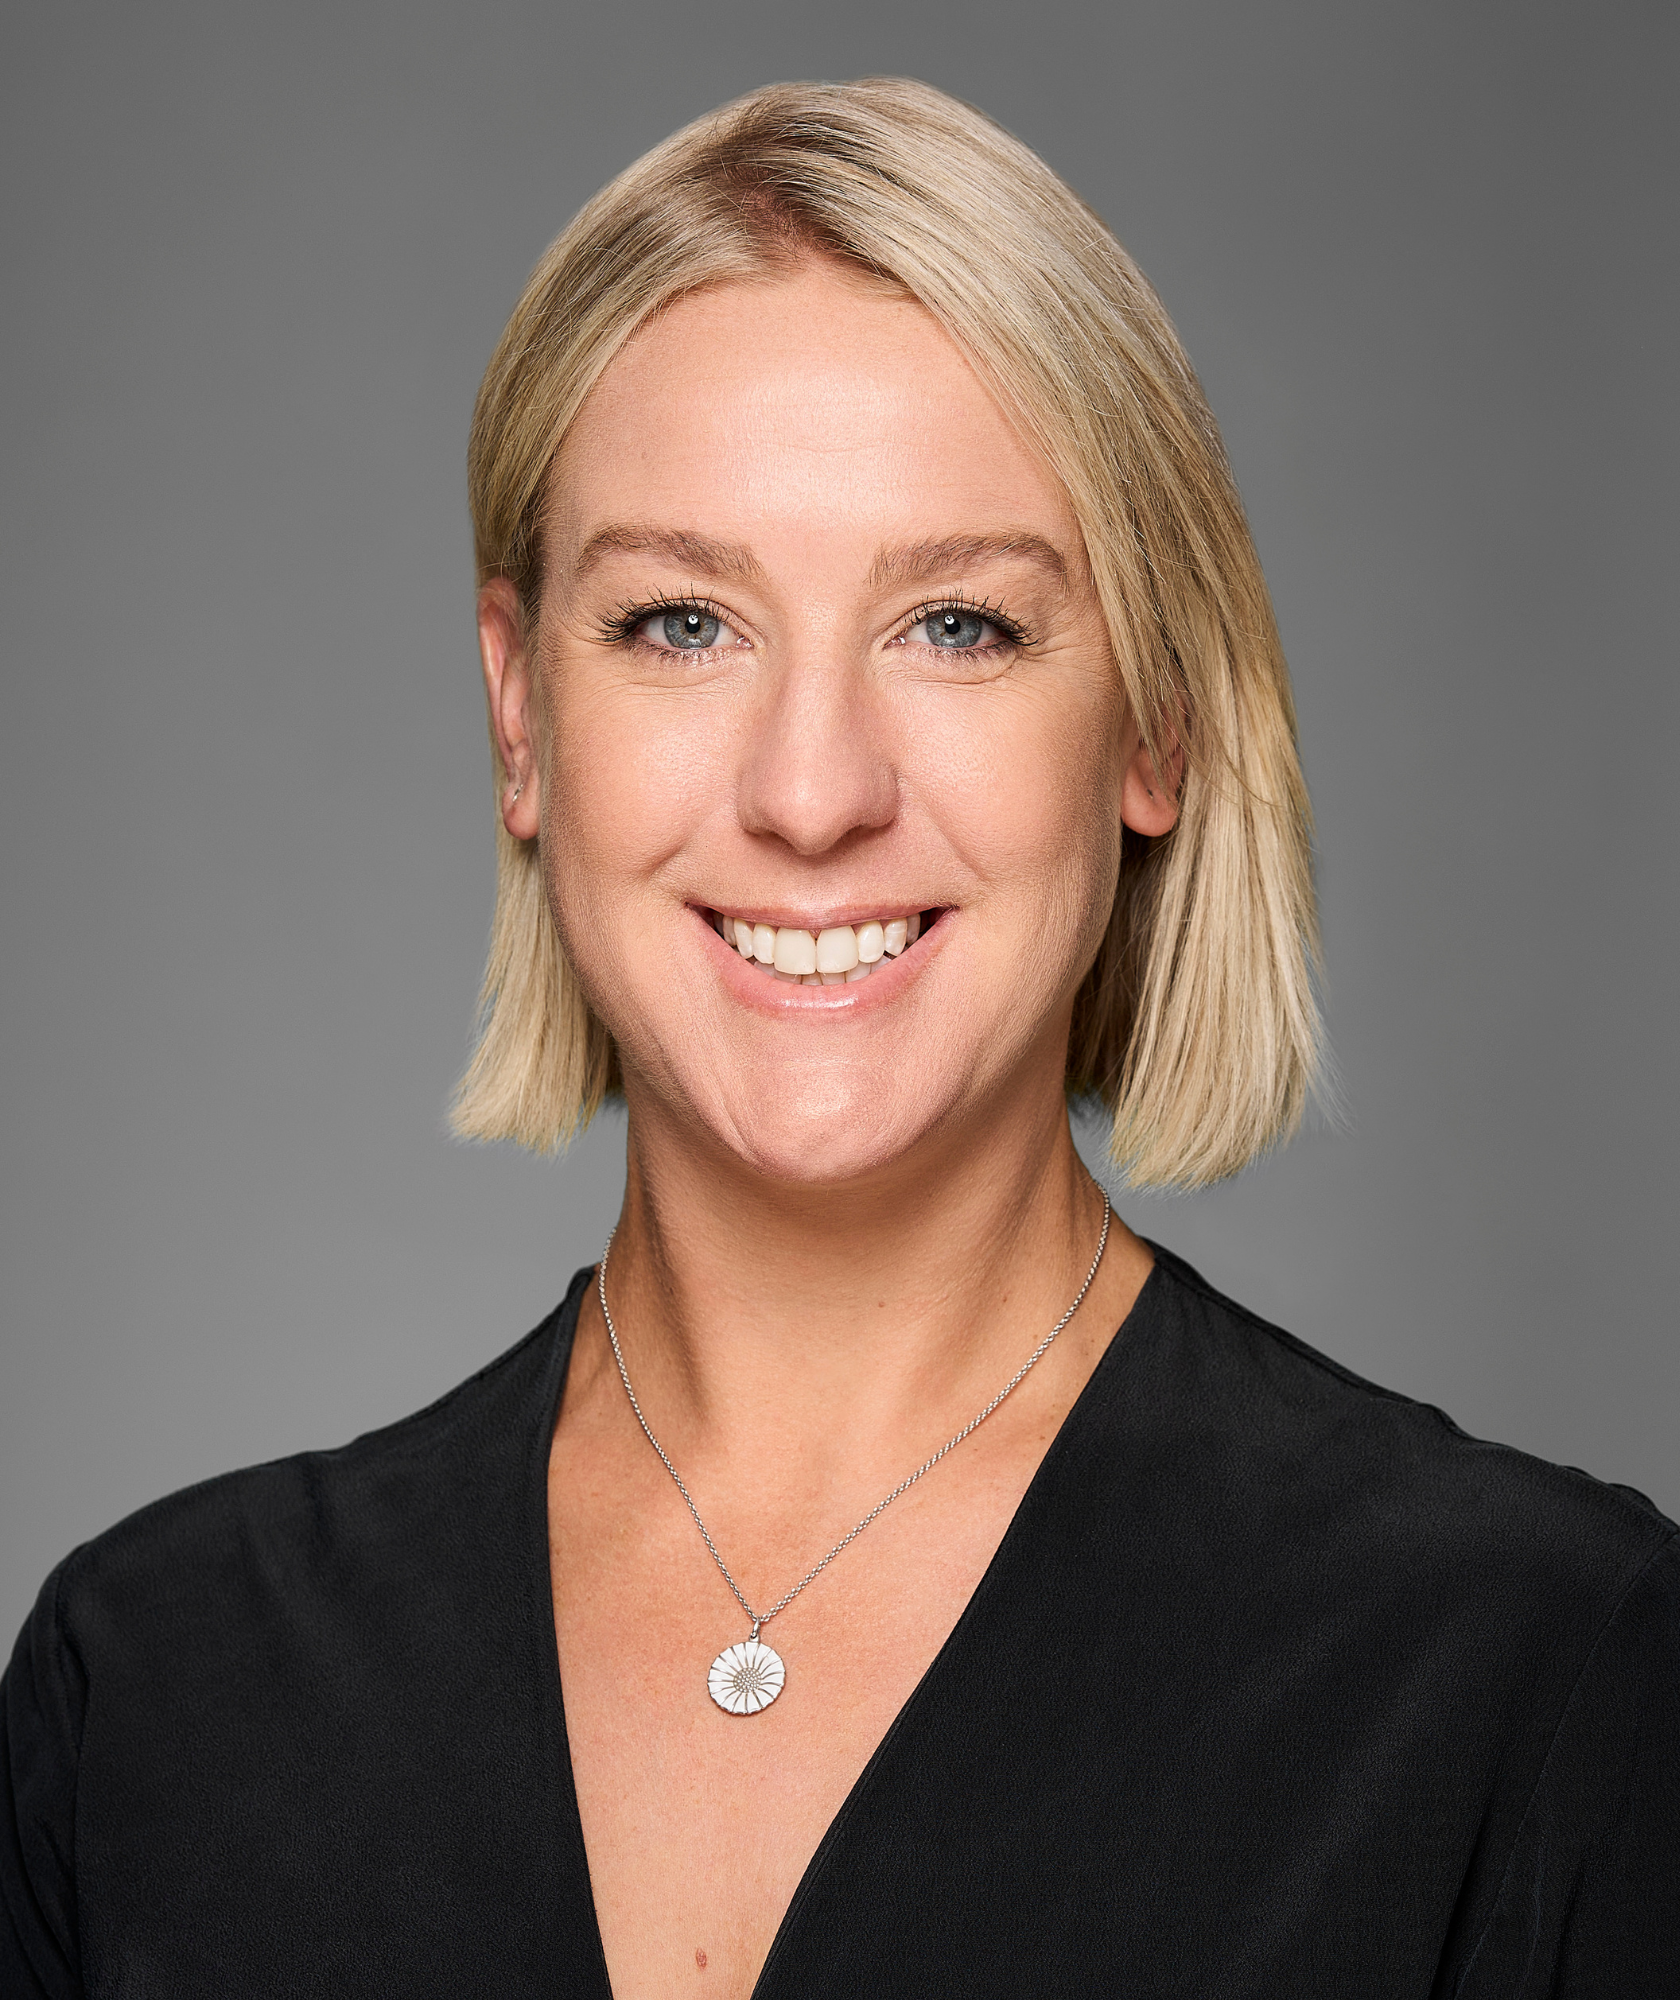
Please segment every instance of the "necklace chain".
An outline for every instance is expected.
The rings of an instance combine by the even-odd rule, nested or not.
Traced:
[[[618,1370],[630,1404],[641,1429],[680,1492],[706,1546],[728,1586],[753,1625],[755,1641],[761,1627],[776,1617],[848,1547],[879,1515],[961,1443],[999,1408],[1040,1360],[1077,1311],[1095,1279],[1106,1248],[1113,1210],[1104,1192],[1101,1232],[1093,1261],[1072,1303],[1010,1380],[986,1406],[868,1512],[860,1521],[766,1611],[756,1612],[737,1583],[711,1535],[686,1484],[650,1426],[633,1388],[606,1296],[606,1270],[615,1231],[608,1238],[598,1268],[598,1296]]]

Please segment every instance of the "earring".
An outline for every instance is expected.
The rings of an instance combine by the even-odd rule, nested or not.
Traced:
[[[516,803],[520,797],[524,788],[524,782],[522,779],[515,787],[511,797],[510,803]]]

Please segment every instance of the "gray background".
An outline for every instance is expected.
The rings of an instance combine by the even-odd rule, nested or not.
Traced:
[[[1448,1407],[1466,1426],[1635,1484],[1680,1511],[1680,1356],[1670,1264],[1676,1199],[1675,458],[1674,86],[1680,10],[1668,4],[903,5],[75,6],[11,7],[0,64],[4,287],[1,1165],[0,1626],[10,1630],[60,1553],[148,1497],[238,1462],[339,1440],[428,1400],[523,1332],[597,1248],[618,1200],[623,1125],[608,1120],[559,1167],[450,1145],[441,1110],[464,1051],[493,888],[491,796],[473,641],[462,457],[475,381],[530,264],[575,206],[607,176],[690,115],[770,78],[908,71],[979,101],[1040,149],[1110,220],[1164,292],[1221,416],[1282,615],[1320,822],[1332,1026],[1350,1114],[1220,1192],[1125,1211],[1243,1298],[1368,1374]]]

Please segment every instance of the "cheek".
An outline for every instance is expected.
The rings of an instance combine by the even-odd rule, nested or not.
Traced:
[[[708,712],[706,703],[657,691],[624,688],[573,693],[557,674],[548,703],[547,807],[544,825],[547,870],[563,935],[570,947],[579,923],[600,924],[630,914],[637,896],[665,862],[687,845],[716,803],[717,775],[724,766],[724,745],[716,739],[721,718]]]
[[[1054,960],[1091,954],[1107,923],[1119,867],[1121,758],[1118,705],[1100,681],[1095,688],[1059,684],[948,692],[927,706],[916,735],[918,785],[943,833],[993,898],[1008,903],[1013,924]]]

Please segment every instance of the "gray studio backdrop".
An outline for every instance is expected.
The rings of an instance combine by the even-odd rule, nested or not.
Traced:
[[[240,1462],[339,1440],[425,1402],[522,1334],[598,1247],[619,1200],[623,1124],[609,1118],[558,1166],[451,1145],[442,1109],[464,1051],[492,898],[492,797],[473,642],[463,452],[476,379],[530,264],[580,200],[644,148],[700,110],[771,78],[911,72],[972,98],[1037,146],[1109,219],[1163,291],[1219,411],[1281,612],[1320,823],[1330,1014],[1348,1114],[1222,1191],[1122,1208],[1232,1292],[1364,1373],[1444,1406],[1471,1429],[1633,1484],[1680,1510],[1680,1354],[1674,1305],[1676,924],[1675,7],[1659,4],[1170,4],[508,5],[75,6],[10,7],[0,61],[4,306],[3,576],[0,1623],[9,1635],[60,1553],[152,1496]]]

